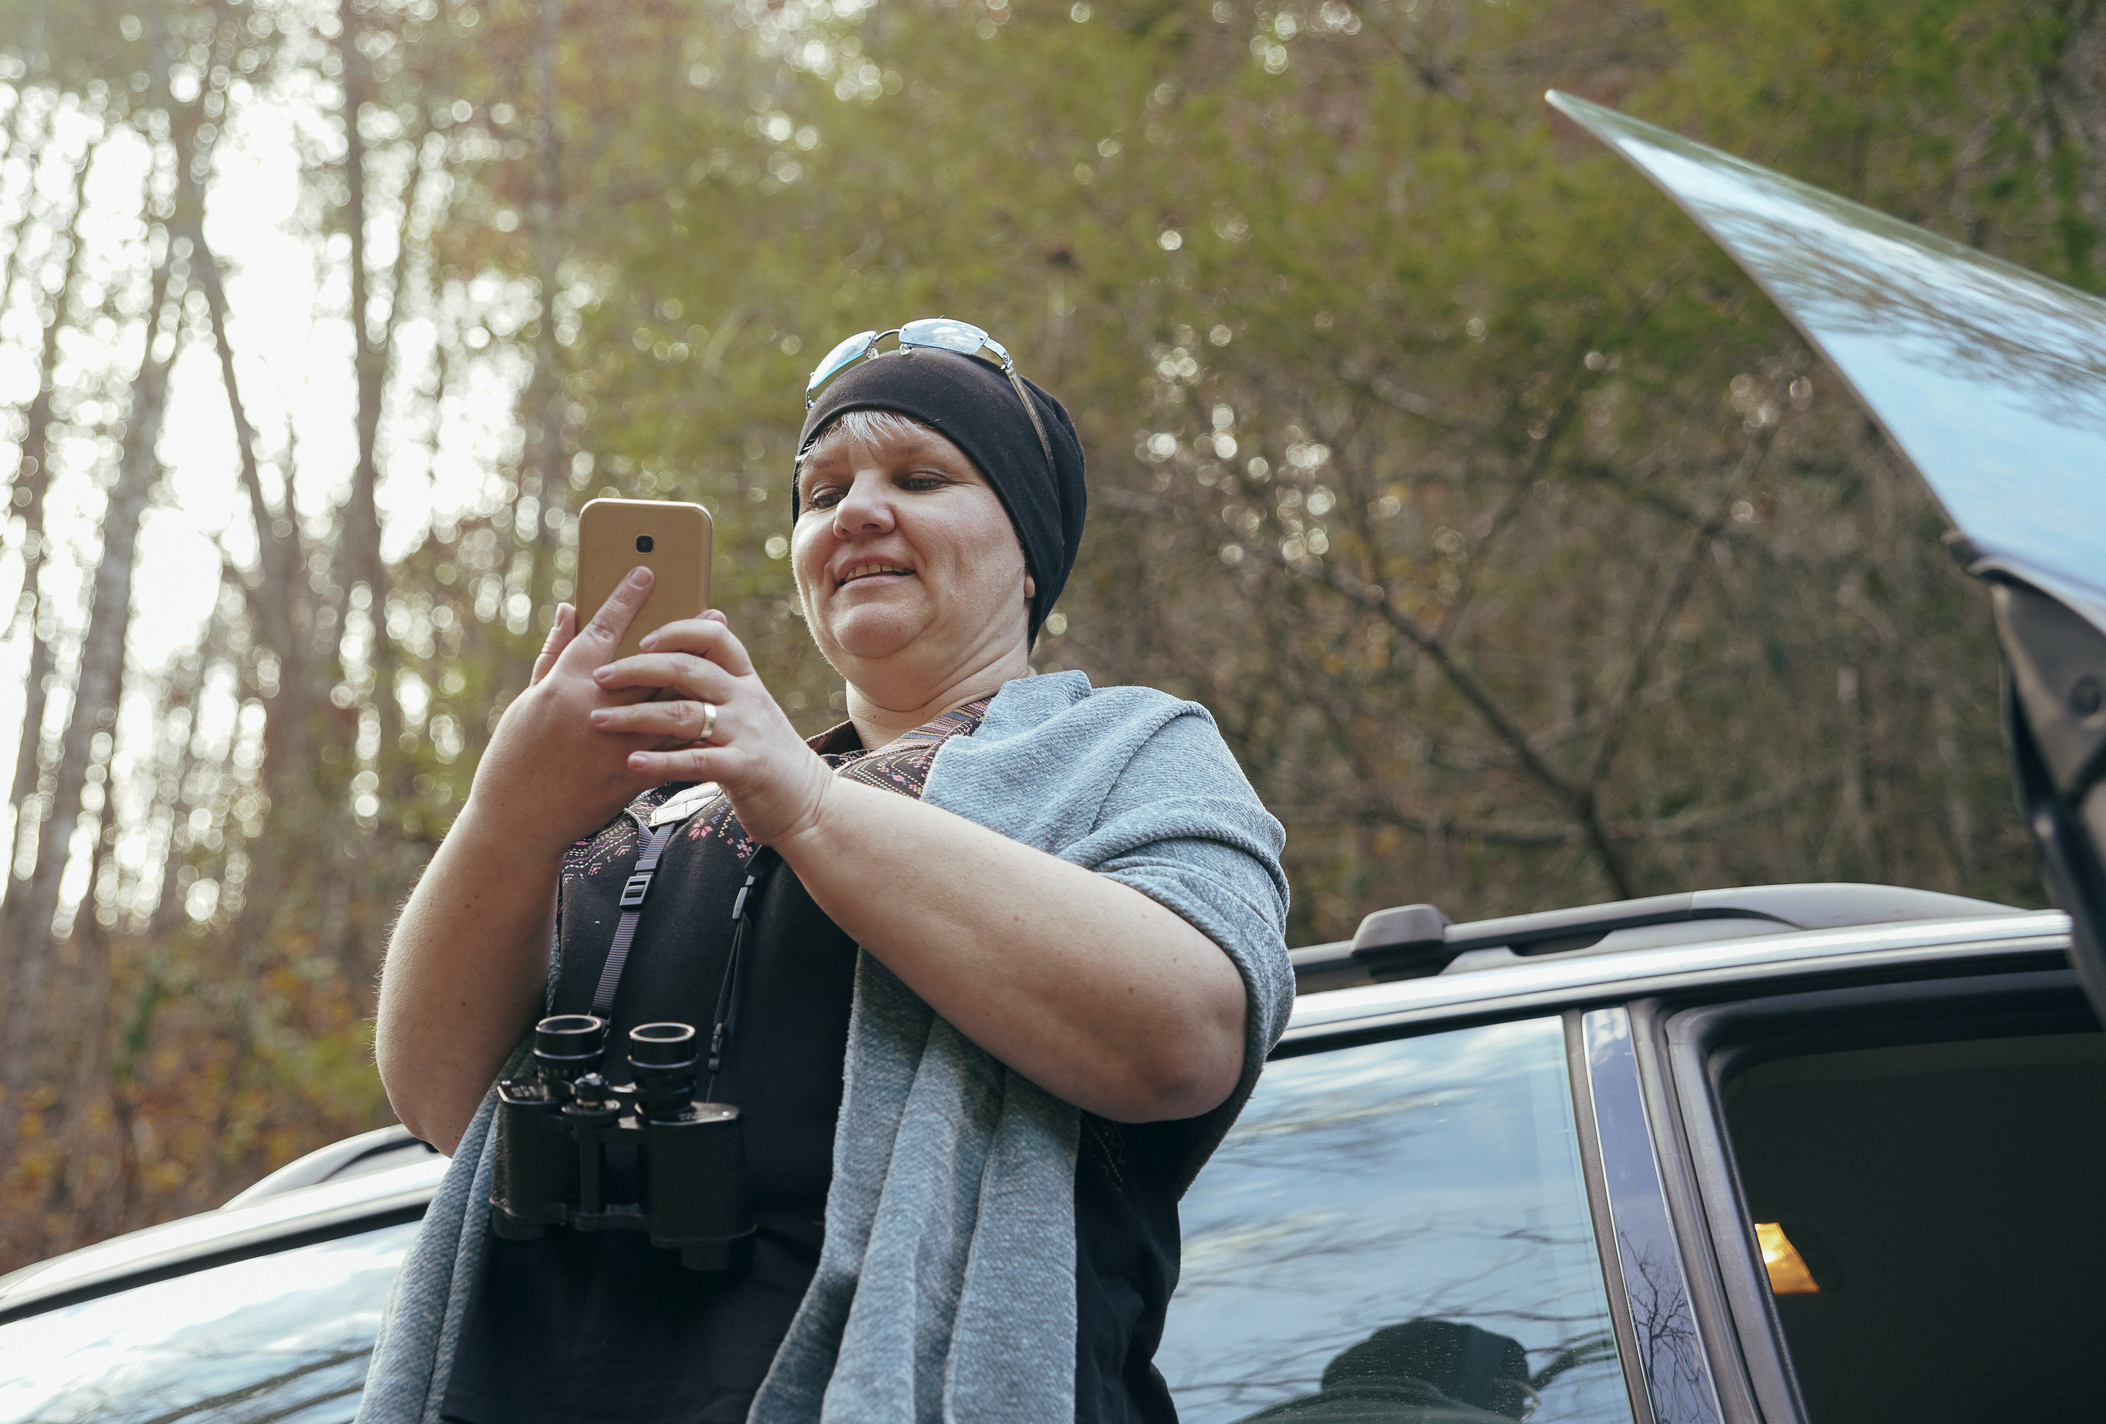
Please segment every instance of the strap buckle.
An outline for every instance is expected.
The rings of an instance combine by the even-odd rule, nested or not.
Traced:
[[[655,872],[651,871],[643,871],[632,875],[625,883],[619,902],[621,908],[632,908],[642,905]]]

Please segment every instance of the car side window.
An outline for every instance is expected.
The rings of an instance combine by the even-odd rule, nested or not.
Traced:
[[[411,1222],[252,1257],[56,1308],[0,1326],[0,1420],[36,1420],[43,1424],[297,1420],[301,1424],[342,1424],[356,1413],[381,1312],[399,1264],[419,1226]]]
[[[1238,1421],[1386,1421],[1439,1424],[1515,1419],[1620,1424],[1631,1419],[1581,1167],[1562,1023],[1545,1017],[1293,1057],[1270,1065],[1245,1113],[1183,1202],[1183,1272],[1157,1359],[1186,1424]]]
[[[1794,1040],[1795,1052],[1745,1061],[1722,1082],[1721,1100],[1742,1187],[1798,1383],[1813,1424],[2097,1417],[2100,1399],[2087,1360],[2106,1330],[2106,1189],[2106,1033],[2078,1030],[1861,1044],[1840,1032],[1829,1042]]]

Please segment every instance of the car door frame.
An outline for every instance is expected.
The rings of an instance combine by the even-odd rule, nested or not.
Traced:
[[[1944,1022],[1983,1026],[1982,1010],[2030,1027],[2083,1001],[2078,978],[2065,962],[2042,959],[2033,968],[2005,958],[1986,964],[1925,963],[1916,974],[1812,976],[1805,983],[1763,984],[1759,994],[1672,995],[1635,998],[1617,1006],[1629,1014],[1631,1042],[1668,1216],[1673,1223],[1696,1330],[1711,1369],[1722,1417],[1731,1424],[1807,1424],[1808,1417],[1755,1237],[1719,1101],[1720,1080],[1731,1070],[1735,1041],[1759,1033],[1771,1042],[1849,1020],[1853,1026],[1912,1034]],[[1590,1101],[1578,1106],[1591,1198],[1609,1197]],[[1605,1249],[1620,1345],[1642,1307]],[[1575,1009],[1568,1014],[1568,1043],[1576,1055],[1573,1082],[1599,1093],[1601,1066],[1587,1063]],[[1641,1371],[1629,1371],[1634,1399],[1642,1395],[1657,1424],[1674,1424]]]

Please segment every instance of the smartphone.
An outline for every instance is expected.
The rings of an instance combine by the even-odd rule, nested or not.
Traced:
[[[578,627],[585,626],[630,570],[640,565],[652,569],[656,580],[647,600],[628,627],[614,656],[619,659],[639,653],[641,638],[669,622],[697,617],[708,608],[713,526],[708,510],[693,503],[599,498],[586,503],[580,514],[577,574]]]

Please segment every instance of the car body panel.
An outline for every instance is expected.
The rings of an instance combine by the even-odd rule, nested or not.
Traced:
[[[1586,1011],[1581,1026],[1591,1117],[1622,1294],[1631,1318],[1633,1342],[1656,1424],[1722,1424],[1725,1412],[1697,1322],[1684,1250],[1667,1197],[1627,1008],[1615,1005]]]
[[[2068,920],[2057,911],[2036,911],[1984,917],[1778,934],[1531,961],[1446,975],[1299,996],[1280,1052],[1310,1052],[1335,1035],[1429,1031],[1445,1025],[1519,1017],[1651,993],[1863,972],[1958,973],[1969,963],[2057,957],[2067,944]],[[286,1241],[346,1232],[421,1212],[449,1163],[433,1153],[399,1166],[257,1196],[253,1188],[224,1208],[119,1236],[0,1277],[0,1322],[140,1281],[264,1251]],[[341,1143],[317,1156],[351,1156]],[[1699,922],[1683,928],[1701,932],[1714,926]]]
[[[123,1290],[61,1304],[0,1327],[0,1421],[45,1424],[246,1424],[347,1424],[358,1404],[388,1294],[418,1225],[405,1220],[293,1245],[280,1240],[269,1251],[191,1269],[174,1278],[128,1283]]]

